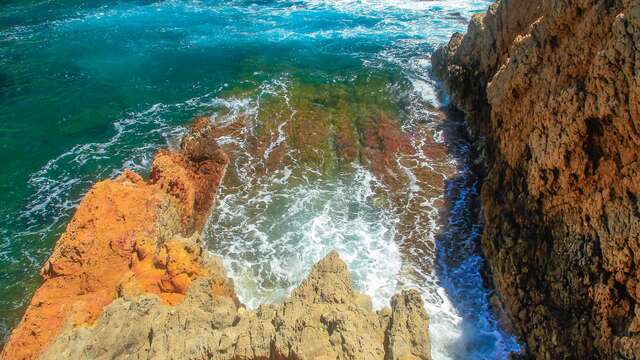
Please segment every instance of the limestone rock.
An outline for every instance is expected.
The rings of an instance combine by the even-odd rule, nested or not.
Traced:
[[[263,305],[255,310],[248,310],[226,297],[217,296],[212,290],[213,280],[206,278],[197,279],[192,283],[184,301],[174,307],[162,303],[156,295],[142,295],[131,298],[121,297],[109,305],[93,327],[67,326],[42,356],[43,360],[64,358],[77,359],[335,359],[431,359],[428,332],[428,319],[420,295],[414,291],[406,291],[394,297],[391,308],[376,313],[361,306],[362,296],[354,293],[351,287],[351,277],[346,266],[335,252],[331,253],[315,265],[305,281],[281,305]]]
[[[474,17],[465,36],[456,35],[432,56],[434,71],[442,78],[456,105],[465,111],[469,126],[485,156],[484,180],[481,193],[484,222],[482,243],[500,299],[510,315],[515,328],[525,340],[532,355],[538,358],[640,358],[639,312],[640,302],[640,202],[640,55],[640,0],[565,1],[498,0],[485,14]]]
[[[155,156],[150,182],[127,170],[116,179],[99,182],[86,194],[41,272],[44,281],[33,297],[20,324],[15,328],[0,355],[2,359],[35,359],[43,348],[55,337],[65,322],[75,325],[92,324],[116,296],[151,293],[160,296],[144,303],[147,308],[152,300],[173,305],[181,302],[191,282],[198,277],[209,276],[216,280],[215,293],[236,301],[232,283],[224,276],[217,276],[223,266],[211,263],[199,244],[199,234],[213,204],[218,187],[228,161],[226,155],[219,150],[212,135],[211,126],[206,119],[198,119],[182,150],[174,151],[161,151]]]
[[[391,306],[392,312],[389,326],[387,329],[388,349],[386,358],[395,360],[404,359],[429,359],[423,354],[430,354],[430,345],[428,334],[422,330],[427,324],[425,320],[427,317],[423,302],[418,292],[414,290],[409,290],[396,295],[391,300]]]

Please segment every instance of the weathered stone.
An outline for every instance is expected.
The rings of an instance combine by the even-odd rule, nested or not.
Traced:
[[[215,295],[212,290],[213,280],[201,277],[192,283],[184,301],[174,307],[162,303],[156,295],[142,295],[132,298],[119,298],[109,305],[93,327],[67,325],[65,329],[48,348],[40,359],[110,359],[117,358],[148,359],[364,359],[430,359],[430,348],[428,334],[428,319],[420,295],[414,291],[406,291],[392,298],[392,308],[376,313],[359,305],[363,296],[354,294],[351,285],[351,277],[346,266],[334,251],[315,265],[305,281],[281,305],[263,305],[255,310],[247,310],[229,298]]]
[[[486,14],[474,17],[466,35],[456,35],[433,56],[434,71],[442,78],[456,105],[465,111],[470,129],[476,135],[486,157],[482,193],[484,225],[482,243],[500,299],[511,316],[515,328],[526,341],[529,351],[538,358],[640,358],[640,337],[637,333],[636,310],[639,306],[640,216],[638,197],[640,193],[640,75],[640,25],[637,20],[640,0],[555,1],[502,0],[493,5]]]
[[[158,295],[161,302],[174,305],[182,300],[193,279],[209,275],[216,279],[215,292],[235,300],[233,287],[226,277],[215,276],[223,269],[220,264],[210,263],[199,244],[199,234],[213,204],[228,158],[218,149],[207,119],[200,119],[195,122],[193,130],[179,151],[160,151],[154,159],[151,180],[147,182],[131,171],[126,171],[116,179],[99,182],[86,194],[50,257],[41,270],[44,281],[33,297],[21,322],[13,331],[0,356],[3,359],[34,359],[57,334],[65,322],[75,325],[92,324],[115,297],[149,293]]]
[[[428,334],[425,330],[427,323],[427,317],[423,302],[418,292],[414,290],[410,290],[394,296],[391,300],[391,304],[392,312],[389,327],[387,328],[388,350],[386,354],[386,359],[398,360],[405,359],[429,359],[425,354],[430,354],[430,344]]]

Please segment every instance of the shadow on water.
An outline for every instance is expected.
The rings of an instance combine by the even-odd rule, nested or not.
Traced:
[[[447,148],[456,163],[456,174],[446,181],[445,194],[445,204],[441,210],[442,229],[436,236],[436,274],[456,310],[460,317],[461,336],[457,339],[454,347],[466,358],[480,359],[489,358],[508,358],[510,353],[520,352],[520,347],[514,337],[502,328],[503,323],[497,319],[491,299],[495,295],[490,272],[481,248],[482,218],[480,192],[481,182],[480,169],[474,163],[476,150],[465,126],[464,114],[451,105],[441,109],[447,118],[440,126],[445,136]]]

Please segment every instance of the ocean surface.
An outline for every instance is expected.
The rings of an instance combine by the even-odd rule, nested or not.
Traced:
[[[4,337],[18,321],[40,280],[36,272],[46,259],[84,193],[99,179],[116,177],[125,167],[147,174],[155,149],[175,146],[193,116],[205,115],[227,132],[219,140],[232,159],[215,211],[208,223],[204,239],[212,253],[222,255],[242,302],[252,307],[260,303],[281,301],[304,277],[313,263],[335,248],[352,270],[356,289],[372,296],[375,308],[385,307],[390,296],[402,288],[419,288],[431,319],[430,332],[434,359],[501,359],[520,348],[515,339],[501,329],[491,311],[481,275],[483,260],[479,248],[478,183],[468,166],[470,150],[459,119],[441,110],[447,105],[446,95],[431,74],[430,54],[456,31],[464,31],[471,15],[486,11],[490,0],[419,0],[185,1],[132,1],[10,0],[0,3],[0,273],[0,335]],[[389,145],[381,129],[391,130],[406,151],[384,154]]]

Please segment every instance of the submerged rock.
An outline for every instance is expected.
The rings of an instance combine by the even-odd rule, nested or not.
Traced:
[[[640,56],[640,0],[578,1],[554,0],[545,1],[502,0],[491,6],[487,13],[473,18],[465,35],[455,34],[448,45],[438,50],[433,58],[434,71],[442,78],[454,101],[466,113],[469,127],[479,140],[486,167],[482,193],[484,224],[482,243],[501,302],[533,355],[538,358],[640,358],[640,352],[640,202]]]
[[[21,323],[14,330],[2,353],[1,359],[394,359],[430,359],[428,320],[422,300],[416,291],[406,291],[392,298],[391,307],[374,313],[369,296],[353,292],[351,274],[336,252],[332,252],[314,266],[306,280],[280,305],[264,305],[249,311],[237,300],[232,281],[227,277],[220,259],[209,254],[203,247],[201,232],[210,214],[228,159],[215,141],[217,131],[205,117],[197,120],[177,151],[159,151],[155,157],[148,182],[133,172],[125,171],[118,179],[99,182],[87,193],[42,271],[44,282],[34,296]]]
[[[313,267],[307,279],[280,305],[263,305],[255,310],[248,310],[227,297],[216,295],[212,288],[215,280],[205,277],[194,281],[183,302],[174,307],[162,303],[157,296],[148,294],[132,297],[122,296],[108,306],[94,327],[67,327],[46,350],[40,359],[111,359],[115,358],[196,359],[430,359],[430,348],[428,334],[428,320],[422,300],[416,291],[406,291],[392,298],[392,308],[374,312],[361,300],[363,296],[353,292],[350,273],[336,252],[332,252]]]

